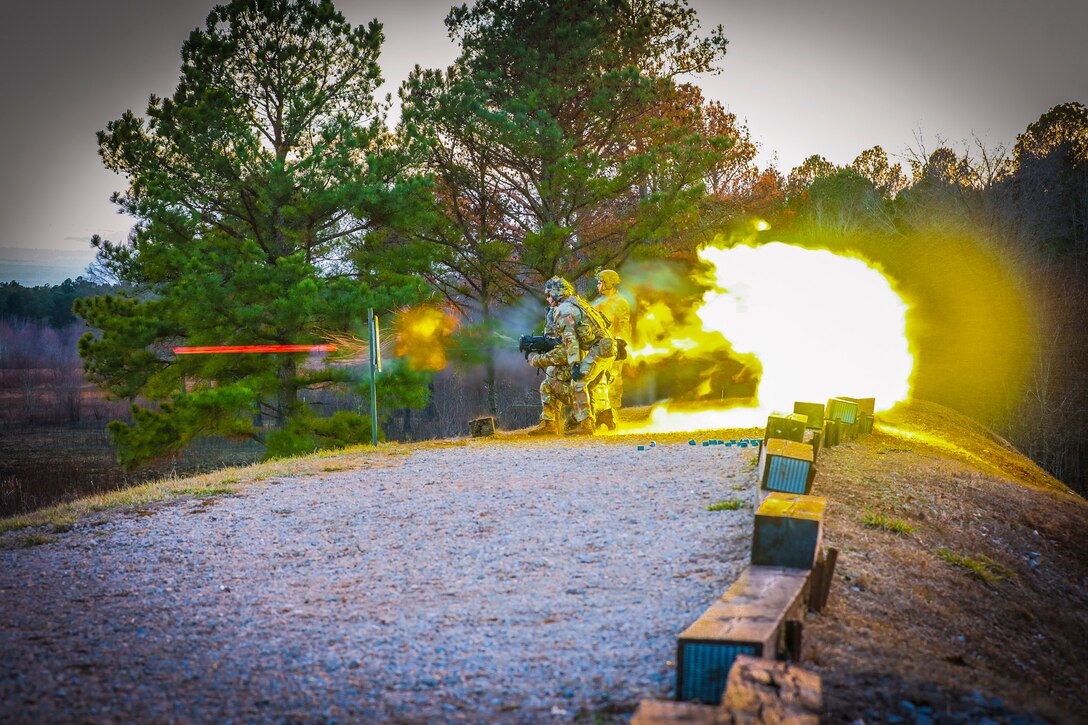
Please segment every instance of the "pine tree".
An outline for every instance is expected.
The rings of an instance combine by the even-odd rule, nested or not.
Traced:
[[[666,240],[706,192],[708,174],[734,141],[729,134],[704,134],[702,96],[677,82],[677,77],[714,71],[727,46],[720,27],[701,39],[695,12],[682,0],[631,3],[620,0],[481,0],[470,6],[453,7],[446,21],[451,36],[461,41],[462,54],[447,71],[416,69],[402,90],[407,135],[431,140],[426,168],[436,179],[442,222],[426,236],[446,250],[438,281],[451,293],[483,302],[535,289],[540,279],[563,273],[576,279],[601,266],[615,265],[645,245]]]
[[[461,42],[461,55],[447,71],[416,69],[401,90],[404,136],[418,148],[434,181],[436,204],[431,224],[414,230],[414,237],[431,243],[440,253],[428,279],[454,303],[471,311],[486,330],[494,307],[527,293],[538,295],[541,281],[559,273],[575,281],[604,266],[617,266],[632,255],[652,256],[667,252],[670,244],[696,213],[698,202],[706,196],[708,175],[735,140],[727,133],[704,133],[702,96],[677,82],[677,77],[713,71],[727,44],[719,27],[701,39],[697,18],[685,0],[630,2],[622,0],[480,0],[451,10],[445,21],[451,37]],[[495,410],[494,370],[487,369],[490,407]]]
[[[256,435],[252,414],[262,412],[284,429],[318,447],[331,442],[305,434],[317,425],[301,394],[306,389],[350,382],[349,369],[307,361],[305,355],[172,356],[173,345],[299,344],[320,342],[324,332],[358,329],[368,307],[386,308],[418,300],[423,289],[410,272],[414,259],[384,256],[378,230],[416,212],[423,186],[405,176],[406,160],[397,152],[384,124],[384,109],[372,95],[381,81],[377,60],[383,36],[380,24],[352,27],[328,0],[237,0],[212,10],[203,29],[194,30],[182,47],[181,79],[172,98],[150,98],[146,121],[129,111],[98,134],[99,150],[107,168],[128,177],[128,190],[113,197],[120,209],[138,220],[131,238],[122,244],[94,238],[102,265],[129,288],[127,293],[80,302],[76,311],[100,333],[85,335],[80,348],[90,377],[114,395],[158,403],[158,409],[136,409],[134,427],[116,422],[110,427],[129,466],[180,448],[199,435]],[[408,379],[381,387],[394,392],[394,405],[421,404],[426,396],[420,380]],[[369,247],[371,267],[355,273],[347,259],[351,248]]]

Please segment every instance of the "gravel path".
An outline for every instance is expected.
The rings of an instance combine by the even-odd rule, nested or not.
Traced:
[[[638,453],[633,439],[539,441],[513,438],[358,458],[350,469],[240,485],[238,495],[175,502],[86,522],[47,545],[0,551],[0,720],[17,722],[124,721],[160,722],[375,721],[564,722],[590,712],[629,712],[641,698],[671,696],[676,636],[738,577],[748,554],[755,487],[754,451],[722,446],[689,446],[685,437]],[[706,512],[707,503],[732,497],[748,503],[738,511]]]

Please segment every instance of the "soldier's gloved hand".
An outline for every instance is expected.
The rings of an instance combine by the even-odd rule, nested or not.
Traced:
[[[527,355],[527,360],[531,366],[539,368],[543,368],[548,366],[548,363],[542,361],[542,355],[538,353],[531,353]]]
[[[571,368],[572,375],[572,379],[576,381],[580,381],[585,376],[581,368],[581,362],[574,364]]]

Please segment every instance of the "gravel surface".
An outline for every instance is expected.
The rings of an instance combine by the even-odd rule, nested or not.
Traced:
[[[56,536],[56,543],[0,552],[0,720],[11,722],[130,721],[380,721],[563,722],[593,713],[630,713],[642,697],[671,697],[676,636],[728,587],[747,563],[756,486],[753,449],[689,446],[685,436],[639,452],[634,437],[581,440],[498,439],[364,456],[349,462],[350,469],[238,485],[239,494],[176,501],[139,511],[112,511]],[[706,512],[708,503],[735,497],[747,503],[739,511]],[[8,545],[32,531],[5,534]]]

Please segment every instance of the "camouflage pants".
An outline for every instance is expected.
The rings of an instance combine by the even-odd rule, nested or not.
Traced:
[[[572,406],[573,394],[573,387],[569,367],[564,368],[552,366],[546,369],[545,377],[539,388],[542,410],[540,418],[543,421],[559,421],[562,406]]]
[[[611,408],[618,409],[622,407],[623,389],[623,383],[622,374],[625,361],[621,361],[615,360],[612,364],[609,374],[610,380],[607,385],[607,393]]]
[[[559,421],[562,406],[569,406],[575,420],[579,422],[610,407],[608,389],[608,369],[613,358],[597,359],[592,362],[588,374],[577,381],[571,379],[570,367],[564,366],[549,367],[540,388],[542,410],[540,418],[543,421]]]
[[[579,422],[610,407],[607,382],[608,374],[614,359],[613,357],[592,359],[588,357],[581,363],[585,374],[580,380],[572,382],[573,394],[572,408],[575,420]],[[591,360],[589,368],[585,370],[586,360]]]

